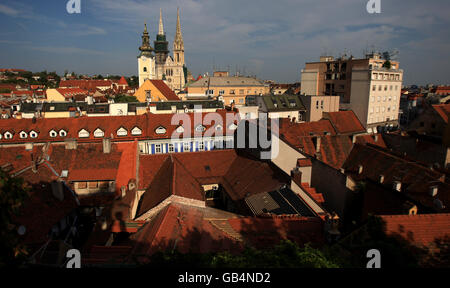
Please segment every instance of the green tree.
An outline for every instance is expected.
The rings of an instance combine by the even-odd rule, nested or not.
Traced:
[[[131,96],[120,94],[122,95],[117,95],[114,99],[115,103],[126,103],[135,102],[139,102],[138,100],[135,96]]]
[[[19,226],[13,222],[14,216],[18,214],[28,196],[27,188],[21,178],[13,178],[2,170],[0,170],[0,223],[1,227],[0,232],[0,267],[8,265],[9,266],[16,266],[21,264],[27,254],[26,247],[19,242],[17,230]]]
[[[339,266],[334,262],[326,257],[322,251],[311,247],[308,244],[301,248],[295,243],[287,240],[282,242],[270,249],[260,250],[248,246],[242,253],[236,255],[226,252],[202,254],[196,253],[180,253],[177,251],[158,252],[151,257],[149,266],[160,267],[184,267],[207,268],[338,268]]]

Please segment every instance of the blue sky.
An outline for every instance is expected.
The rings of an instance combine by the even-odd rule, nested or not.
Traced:
[[[238,69],[243,73],[256,75],[260,78],[284,82],[298,81],[305,62],[316,61],[321,54],[339,55],[345,51],[359,58],[365,49],[375,48],[383,51],[396,49],[400,51],[398,58],[405,73],[404,84],[450,84],[448,69],[450,62],[450,0],[381,0],[381,14],[368,14],[366,10],[367,0],[280,0],[276,1],[254,0],[81,0],[81,14],[68,14],[66,10],[67,0],[34,1],[30,0],[0,0],[0,68],[22,68],[34,71],[56,71],[61,74],[66,69],[77,73],[133,75],[137,74],[137,55],[145,20],[150,30],[151,41],[155,40],[158,27],[159,8],[163,8],[164,26],[171,47],[174,36],[176,21],[176,8],[180,7],[187,66],[195,75],[212,71],[213,67],[234,72]]]

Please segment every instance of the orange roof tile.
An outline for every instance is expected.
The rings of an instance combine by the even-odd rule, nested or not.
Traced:
[[[388,235],[393,236],[401,237],[417,245],[424,246],[429,246],[436,240],[450,235],[450,214],[419,214],[415,215],[392,215],[380,216],[385,223],[385,231]]]

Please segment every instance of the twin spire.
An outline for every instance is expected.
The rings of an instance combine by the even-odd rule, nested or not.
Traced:
[[[162,16],[162,10],[160,7],[160,11],[159,26],[159,30],[158,35],[164,35],[164,30]]]

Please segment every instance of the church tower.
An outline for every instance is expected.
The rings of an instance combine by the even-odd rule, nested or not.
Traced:
[[[142,45],[138,48],[141,52],[138,58],[139,83],[139,87],[144,83],[146,79],[156,79],[155,66],[155,59],[153,53],[153,49],[150,45],[150,38],[147,30],[147,26],[145,22],[145,28],[142,37]]]
[[[179,10],[177,7],[177,17],[176,32],[174,41],[173,46],[173,51],[174,61],[177,65],[184,66],[185,63],[184,58],[184,44],[182,35],[181,31],[180,18]]]
[[[164,72],[164,67],[163,67],[166,63],[167,58],[169,53],[168,46],[168,41],[166,40],[166,36],[164,30],[162,15],[162,11],[160,8],[159,28],[158,33],[154,42],[155,49],[156,71],[157,77],[158,79],[162,79]]]

